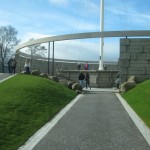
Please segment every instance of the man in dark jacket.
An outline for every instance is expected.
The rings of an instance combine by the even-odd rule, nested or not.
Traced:
[[[86,81],[86,90],[88,86],[89,86],[91,90],[90,81],[90,76],[88,72],[87,71],[85,79]]]
[[[12,74],[12,64],[13,60],[14,59],[10,58],[7,64],[8,64],[8,68],[9,74]]]
[[[83,89],[84,87],[84,83],[85,75],[81,72],[80,71],[79,78],[78,77],[80,84],[82,87]]]

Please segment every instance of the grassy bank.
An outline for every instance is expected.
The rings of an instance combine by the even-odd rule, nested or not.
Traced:
[[[139,116],[147,125],[150,129],[150,80],[148,80],[142,83],[138,84],[136,84],[138,85],[134,88],[125,93],[122,94],[122,96],[134,110]]]
[[[76,96],[75,92],[55,82],[43,78],[27,75],[18,75],[0,84],[0,150],[15,150],[21,145],[32,135],[42,126],[47,122],[59,111]]]

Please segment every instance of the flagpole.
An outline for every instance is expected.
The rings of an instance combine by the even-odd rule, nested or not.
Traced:
[[[100,6],[101,4],[100,9],[100,32],[103,32],[104,30],[104,0],[101,0]],[[99,70],[104,70],[103,67],[103,52],[104,42],[104,38],[101,37],[100,40],[100,52],[99,65]]]

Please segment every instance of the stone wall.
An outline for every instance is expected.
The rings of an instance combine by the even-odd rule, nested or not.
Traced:
[[[115,82],[118,71],[119,70],[112,70],[114,71],[110,70],[103,71],[91,70],[80,70],[85,74],[87,72],[89,73],[90,77],[90,84],[93,89],[93,87],[96,88],[110,88],[115,87]],[[57,72],[57,75],[62,78],[63,77],[73,81],[79,82],[78,78],[79,74],[80,71],[75,70],[69,71],[63,71]]]
[[[30,59],[32,65],[31,66],[31,70],[38,70],[43,73],[48,73],[48,60],[46,58],[34,57],[33,57],[31,61],[30,56],[23,53],[17,53],[15,57],[18,63],[17,62],[17,66],[16,70],[18,73],[23,71],[24,69],[24,67],[25,59],[28,58]],[[54,66],[54,72],[57,73],[58,71],[67,70],[77,70],[77,61],[73,60],[67,60],[59,59],[55,59]],[[104,62],[105,67],[106,65],[106,70],[118,70],[118,63],[116,62]],[[98,62],[94,61],[88,61],[89,66],[89,70],[98,70],[99,65]],[[84,70],[84,66],[87,61],[78,61],[81,65],[81,70]],[[52,74],[52,59],[50,59],[49,66],[49,73]]]
[[[126,38],[124,39],[120,39],[120,52],[119,67],[121,82],[122,83],[126,81],[130,77],[128,76],[134,75],[136,78],[137,82],[141,82],[145,80],[150,79],[150,39],[146,38]]]

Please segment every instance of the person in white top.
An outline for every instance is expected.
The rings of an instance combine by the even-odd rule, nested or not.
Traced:
[[[24,66],[27,74],[30,74],[30,63],[29,59],[26,59],[25,62],[25,66]]]

